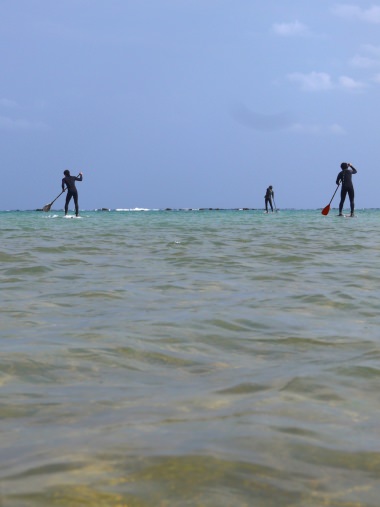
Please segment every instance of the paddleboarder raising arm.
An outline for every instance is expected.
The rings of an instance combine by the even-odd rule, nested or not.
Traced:
[[[75,209],[75,213],[77,217],[79,215],[78,194],[75,183],[75,181],[82,181],[83,177],[83,173],[81,171],[78,176],[71,176],[69,170],[64,170],[64,177],[62,180],[62,191],[66,190],[65,185],[67,188],[67,192],[65,206],[65,215],[67,215],[69,203],[72,197],[74,199]]]
[[[267,189],[264,197],[265,199],[265,209],[267,214],[268,212],[268,204],[270,205],[272,213],[273,212],[272,197],[274,200],[274,193],[272,185],[270,185]]]
[[[339,216],[343,216],[342,212],[345,199],[347,194],[349,196],[351,212],[351,216],[354,216],[354,189],[352,181],[352,175],[357,173],[357,170],[349,163],[342,162],[341,166],[341,170],[337,177],[336,182],[338,186],[341,182],[341,200],[339,206]]]

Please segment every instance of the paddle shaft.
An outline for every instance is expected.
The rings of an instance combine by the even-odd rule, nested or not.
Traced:
[[[330,206],[333,199],[334,198],[337,191],[339,187],[339,184],[338,184],[336,189],[335,190],[335,191],[329,203]]]
[[[337,188],[336,188],[334,193],[328,205],[323,209],[321,213],[326,216],[329,213],[330,209],[330,205],[338,189],[340,184],[338,182]]]
[[[66,190],[66,189],[65,187],[62,191],[50,204],[51,206]]]

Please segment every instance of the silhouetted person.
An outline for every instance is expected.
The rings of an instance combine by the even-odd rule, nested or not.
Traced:
[[[357,170],[349,163],[342,162],[341,167],[341,171],[338,175],[336,181],[337,186],[341,183],[341,200],[339,206],[339,216],[343,216],[342,212],[346,195],[348,194],[350,202],[351,216],[354,216],[354,189],[352,181],[352,175],[357,173]]]
[[[82,171],[79,174],[79,176],[71,176],[69,170],[65,170],[64,173],[65,176],[62,180],[62,191],[65,191],[65,185],[67,188],[67,192],[65,206],[65,214],[67,216],[69,203],[72,197],[74,199],[75,209],[75,213],[77,217],[79,213],[78,197],[78,193],[76,188],[75,181],[82,181],[83,177]]]
[[[274,200],[274,194],[273,187],[271,186],[269,186],[266,191],[265,198],[265,208],[267,213],[268,211],[268,204],[270,205],[272,213],[273,211],[272,197]]]

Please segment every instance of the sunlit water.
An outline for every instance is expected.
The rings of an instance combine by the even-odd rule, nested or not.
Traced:
[[[80,219],[66,220],[60,212],[0,212],[1,307],[0,312],[0,507],[104,506],[123,507],[322,507],[378,507],[380,499],[380,210],[359,211],[355,219],[338,218],[334,209],[326,218],[318,211],[283,211],[267,215],[259,211],[213,211],[83,212]]]

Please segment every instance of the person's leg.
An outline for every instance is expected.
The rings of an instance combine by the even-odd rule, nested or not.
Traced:
[[[343,214],[342,213],[344,202],[346,197],[347,191],[346,189],[342,187],[341,192],[341,200],[339,206],[339,215]]]
[[[75,207],[75,211],[77,217],[79,213],[78,197],[78,194],[76,193],[74,193],[73,196]]]
[[[349,200],[350,198],[350,204],[351,214],[353,217],[354,213],[354,189],[352,188],[348,190]]]
[[[67,215],[68,211],[69,202],[70,202],[72,196],[70,192],[68,191],[66,195],[65,208],[64,207],[65,211],[65,215]]]

